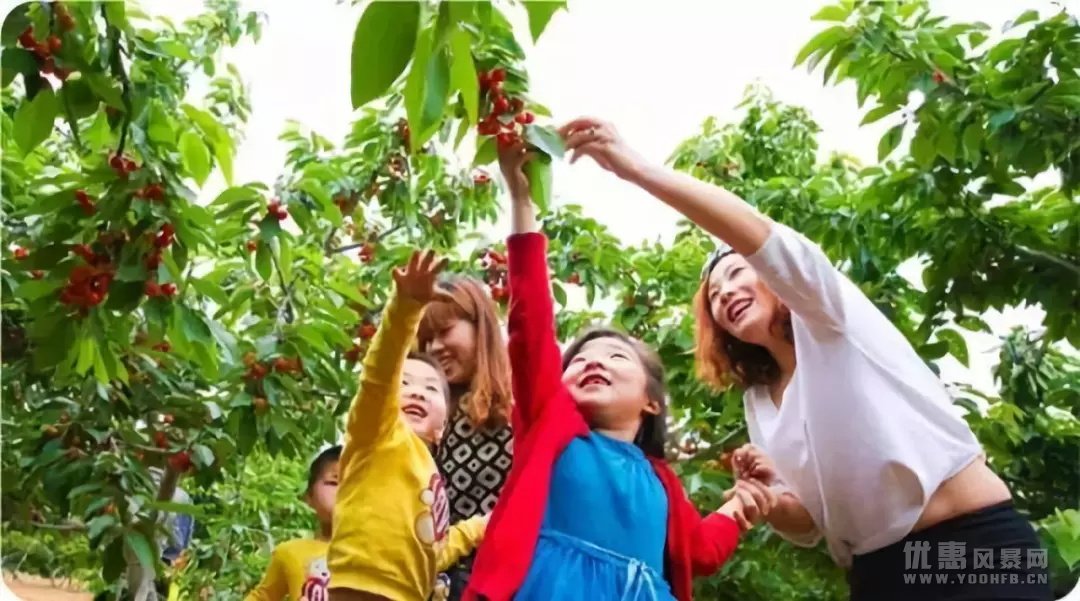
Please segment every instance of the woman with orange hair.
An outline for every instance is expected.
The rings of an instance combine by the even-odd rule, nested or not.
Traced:
[[[705,380],[719,388],[734,384],[744,389],[744,405],[751,443],[733,454],[736,475],[772,483],[780,494],[778,503],[765,518],[787,540],[809,546],[824,538],[836,563],[847,568],[852,600],[937,599],[1051,599],[1044,552],[1032,527],[1013,507],[1009,487],[989,468],[978,440],[955,409],[945,388],[900,332],[856,286],[831,264],[818,246],[788,227],[770,220],[731,192],[648,162],[627,145],[609,123],[585,117],[565,125],[561,132],[574,161],[583,155],[661,200],[722,241],[703,269],[696,299],[698,367]]]
[[[508,475],[512,460],[512,435],[510,427],[511,395],[509,358],[495,303],[476,279],[454,274],[443,279],[440,287],[451,295],[453,301],[433,302],[426,310],[418,332],[419,347],[438,361],[451,385],[448,428],[436,453],[436,460],[447,486],[451,523],[491,512]],[[471,556],[447,572],[451,601],[458,599],[464,590],[471,568]]]

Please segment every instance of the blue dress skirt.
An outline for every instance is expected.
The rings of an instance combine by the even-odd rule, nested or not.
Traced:
[[[554,465],[546,512],[530,569],[514,601],[674,601],[670,586],[663,576],[664,552],[666,541],[667,500],[663,487],[643,452],[637,446],[593,432],[589,436],[573,439]]]

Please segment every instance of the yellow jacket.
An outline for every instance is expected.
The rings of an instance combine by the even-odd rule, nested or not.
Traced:
[[[344,445],[339,464],[340,478],[334,515],[333,534],[328,554],[332,588],[346,588],[375,594],[398,601],[426,601],[432,591],[437,574],[477,547],[482,538],[486,520],[481,515],[449,527],[449,509],[445,488],[428,446],[400,416],[399,397],[404,363],[424,308],[421,303],[394,295],[384,312],[382,323],[364,360],[358,392],[348,413]]]
[[[281,601],[285,599],[296,601],[303,599],[326,599],[326,589],[329,578],[326,557],[328,542],[306,539],[296,539],[279,544],[273,551],[269,565],[262,581],[245,597],[245,601]]]

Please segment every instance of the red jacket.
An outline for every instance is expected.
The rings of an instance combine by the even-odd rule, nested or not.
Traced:
[[[562,383],[561,357],[557,342],[546,255],[548,239],[541,233],[511,235],[508,241],[511,302],[508,327],[514,404],[512,423],[515,438],[513,465],[489,522],[484,541],[477,554],[465,596],[467,600],[509,601],[523,582],[530,567],[546,507],[553,465],[572,439],[590,432],[568,389]],[[729,517],[715,513],[703,519],[689,500],[677,475],[663,460],[649,458],[668,496],[667,543],[665,551],[665,574],[678,601],[692,600],[692,577],[712,573],[725,563],[736,547],[739,536],[738,525]]]

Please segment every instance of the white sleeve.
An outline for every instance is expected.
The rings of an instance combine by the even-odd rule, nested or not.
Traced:
[[[772,528],[773,532],[777,533],[780,537],[797,546],[809,548],[816,547],[822,538],[822,533],[815,523],[815,528],[803,533],[793,533],[785,532]],[[770,488],[779,496],[786,493],[798,497],[787,485],[782,479],[777,478]]]
[[[821,326],[836,331],[842,330],[845,319],[846,300],[852,292],[862,295],[856,286],[834,267],[818,246],[801,234],[780,223],[772,222],[769,237],[758,251],[746,257],[747,262],[756,270],[757,274],[792,312],[809,324]]]

